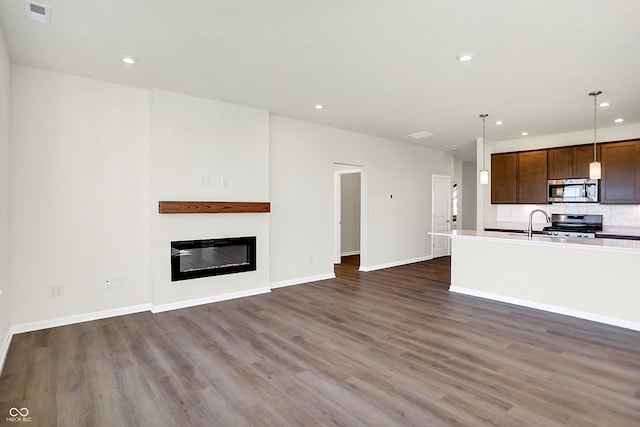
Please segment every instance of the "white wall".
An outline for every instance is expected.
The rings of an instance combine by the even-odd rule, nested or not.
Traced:
[[[11,172],[11,262],[10,267],[12,319],[14,325],[147,303],[150,299],[149,240],[149,152],[150,140],[149,91],[130,88],[17,65],[12,65]],[[123,279],[125,287],[104,290],[103,281],[109,278]],[[63,296],[48,297],[49,286],[63,286]]]
[[[151,222],[151,236],[153,303],[157,305],[172,304],[180,301],[206,298],[216,295],[248,291],[269,285],[269,214],[158,214],[158,200],[242,201],[251,202],[269,201],[269,117],[266,111],[258,110],[154,89],[153,94],[153,137],[151,151],[151,199],[147,207]],[[170,242],[177,240],[218,238],[235,236],[257,236],[257,271],[176,282],[170,282]]]
[[[341,174],[341,252],[344,254],[352,254],[359,253],[360,248],[361,188],[361,178],[360,173]]]
[[[476,139],[476,152],[477,156],[476,169],[476,176],[479,177],[481,169],[486,168],[489,172],[489,184],[485,185],[481,184],[479,179],[476,180],[477,195],[476,214],[476,229],[483,230],[485,223],[494,222],[496,219],[496,211],[493,204],[491,206],[491,153],[495,152],[495,143],[485,142],[481,136]]]
[[[10,62],[2,30],[0,28],[0,372],[2,367],[7,344],[7,339],[10,335],[11,318],[9,268],[9,234],[10,230],[9,223],[10,183],[10,81]]]
[[[448,153],[278,117],[271,117],[264,111],[161,91],[130,88],[13,64],[11,109],[10,242],[13,250],[10,265],[12,324],[26,327],[39,322],[130,307],[161,306],[262,289],[277,282],[332,274],[334,250],[334,163],[360,165],[362,172],[364,246],[367,254],[360,262],[367,269],[431,257],[431,174],[453,175],[453,159]],[[227,236],[254,235],[258,238],[258,271],[172,283],[170,279],[170,240]],[[271,201],[272,214],[231,214],[159,215],[158,200]],[[105,279],[121,279],[126,286],[113,289],[103,288]],[[62,286],[62,296],[48,297],[50,286]],[[7,198],[5,176],[0,196]],[[9,228],[5,217],[0,230]],[[6,135],[1,148],[7,152]]]
[[[12,255],[10,267],[12,323],[26,330],[32,323],[126,308],[168,304],[249,290],[269,285],[268,214],[180,215],[159,215],[158,200],[269,201],[268,112],[165,92],[130,88],[13,64],[12,69],[11,237]],[[170,240],[197,239],[245,235],[258,236],[258,271],[172,283],[170,279]],[[124,281],[124,287],[106,289],[102,285],[107,278]],[[50,286],[62,286],[63,296],[48,297]]]
[[[459,196],[461,201],[461,214],[462,218],[461,225],[457,228],[468,229],[476,229],[476,215],[477,195],[476,190],[478,178],[476,171],[476,162],[468,162],[461,162],[462,176],[462,183]]]
[[[593,129],[583,131],[534,137],[529,137],[495,142],[490,149],[489,153],[518,151],[576,145],[593,143]],[[598,142],[606,142],[617,141],[640,138],[640,124],[631,124],[627,125],[618,125],[606,128],[598,128]]]
[[[270,231],[271,237],[271,281],[275,282],[329,274],[333,273],[334,247],[334,162],[362,166],[363,224],[361,266],[367,268],[431,256],[431,241],[427,233],[431,230],[431,174],[453,175],[453,160],[450,154],[415,146],[271,115],[270,125],[271,163],[270,181],[272,208]]]

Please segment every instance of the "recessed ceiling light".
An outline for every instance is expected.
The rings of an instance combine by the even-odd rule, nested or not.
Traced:
[[[319,110],[324,108],[324,105],[322,104],[316,104],[314,107],[314,108]]]
[[[624,122],[624,119],[622,118],[618,118],[613,121],[616,123],[620,123]]]
[[[599,105],[598,103],[599,107],[606,107],[610,106],[610,103],[608,102],[601,102]]]
[[[521,133],[522,136],[527,136],[528,134],[528,132],[524,131],[522,132]]]
[[[411,134],[407,135],[410,137],[416,139],[420,139],[432,136],[433,134],[429,132],[425,131],[418,131],[420,132],[415,132]]]
[[[122,62],[126,63],[124,64],[130,64],[128,65],[134,64],[138,61],[134,58],[129,56],[126,56],[122,58]]]
[[[459,61],[464,62],[470,61],[473,57],[472,54],[468,53],[464,53],[456,57]]]
[[[496,121],[495,124],[498,125],[503,125],[503,121]]]

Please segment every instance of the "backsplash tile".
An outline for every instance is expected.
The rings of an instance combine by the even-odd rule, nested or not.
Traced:
[[[612,217],[612,205],[602,205],[594,203],[589,205],[587,208],[587,213],[592,214],[602,214],[604,218],[603,219],[605,222]],[[620,206],[618,207],[622,207],[624,206]]]
[[[608,225],[625,226],[638,226],[639,222],[638,217],[638,211],[637,206],[633,205],[627,205],[623,206],[619,206],[611,212],[611,223]]]
[[[567,212],[567,204],[563,204],[558,203],[558,204],[546,205],[544,205],[548,207],[546,211],[550,214],[566,214]]]
[[[497,205],[497,222],[527,222],[530,212],[535,209],[541,209],[551,214],[599,214],[603,215],[603,224],[606,226],[625,226],[640,227],[640,205],[604,205],[596,203],[556,203],[549,205]],[[534,215],[533,222],[537,224],[544,223],[544,219],[543,215]]]

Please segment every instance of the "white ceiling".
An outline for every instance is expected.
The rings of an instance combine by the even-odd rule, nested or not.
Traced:
[[[640,0],[152,0],[34,0],[51,8],[50,27],[27,19],[24,0],[0,0],[0,20],[12,62],[136,87],[164,89],[259,108],[274,114],[448,151],[472,143],[481,133],[480,113],[489,113],[487,139],[502,140],[516,138],[526,129],[530,137],[589,129],[593,124],[593,106],[589,91],[603,90],[600,100],[612,102],[610,107],[599,109],[599,127],[615,126],[612,119],[623,116],[625,124],[640,123]],[[435,135],[421,140],[410,139],[407,134],[427,130]],[[134,55],[140,62],[130,67],[120,61],[123,55]],[[462,63],[455,58],[465,52],[473,52],[474,60]],[[326,106],[321,111],[313,108],[318,102]],[[493,124],[497,118],[505,122],[499,127]]]

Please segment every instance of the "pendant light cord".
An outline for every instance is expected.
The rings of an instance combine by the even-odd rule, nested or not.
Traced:
[[[483,134],[482,153],[483,165],[482,170],[486,170],[485,167],[485,121],[487,116],[488,118],[488,114],[484,113],[485,114],[480,114],[481,119],[482,117],[483,123]]]
[[[594,94],[594,163],[596,160],[596,153],[597,133],[597,92],[595,96]]]
[[[589,94],[589,95],[594,97],[594,162],[598,161],[597,160],[596,154],[597,134],[597,96],[603,93],[600,91],[595,91],[590,93]]]

